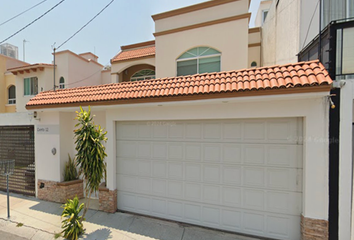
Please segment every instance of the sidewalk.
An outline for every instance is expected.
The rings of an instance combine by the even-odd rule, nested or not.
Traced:
[[[219,231],[206,229],[185,224],[180,224],[132,214],[118,213],[110,214],[95,210],[89,210],[86,215],[86,219],[84,225],[86,232],[80,239],[96,239],[102,240],[109,239],[136,240],[155,239],[178,240],[238,240],[257,240],[257,239]],[[7,219],[7,202],[6,193],[0,191],[0,234],[3,232],[8,235],[8,239],[16,239],[20,240],[24,239],[39,240],[55,239],[53,234],[61,232],[61,217],[62,209],[60,204],[39,200],[35,198],[11,193],[10,196],[10,219]]]

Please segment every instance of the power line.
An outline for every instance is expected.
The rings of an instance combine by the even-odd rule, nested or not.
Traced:
[[[115,1],[113,0],[112,0],[100,11],[91,19],[76,32],[60,45],[59,45],[57,49],[58,49],[70,40],[84,28],[98,16],[107,8]]]
[[[319,4],[319,1],[322,1],[320,0],[318,1],[312,16],[309,24],[305,38],[303,44],[302,49],[303,49],[307,39],[309,32],[312,22],[313,19]],[[320,10],[321,12],[321,9]]]
[[[20,32],[22,31],[31,25],[35,22],[37,21],[47,14],[63,2],[66,0],[62,0],[59,2],[50,9],[34,20],[28,24],[24,27],[19,30],[7,38],[0,42],[0,44],[4,43],[6,41],[16,35]]]
[[[0,26],[1,26],[12,20],[25,13],[41,4],[46,1],[48,0],[44,0],[42,1],[26,10],[7,20],[1,23],[0,22]]]

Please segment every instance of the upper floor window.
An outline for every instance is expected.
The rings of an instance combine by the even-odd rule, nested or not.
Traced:
[[[34,95],[38,94],[38,78],[36,77],[32,77],[28,78],[25,78],[24,81],[24,95],[26,96],[30,95]]]
[[[131,79],[129,80],[132,81],[137,81],[144,80],[155,79],[155,71],[153,70],[148,69],[145,69],[141,70],[132,75]]]
[[[262,13],[262,26],[265,21],[269,10],[263,10]]]
[[[221,60],[221,53],[213,48],[207,47],[198,47],[189,50],[181,55],[177,60],[177,76],[186,75],[190,75],[199,73],[214,72],[219,72],[221,68],[220,66]]]
[[[13,85],[9,87],[8,90],[8,104],[16,104],[16,87]]]
[[[253,61],[251,64],[251,67],[257,67],[257,62]]]
[[[64,77],[60,77],[59,82],[59,89],[64,89],[65,87],[65,81]]]

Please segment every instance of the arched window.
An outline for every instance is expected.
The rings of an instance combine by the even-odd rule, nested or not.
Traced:
[[[16,87],[13,85],[9,87],[8,90],[8,104],[16,104]]]
[[[190,75],[199,73],[214,72],[219,72],[221,68],[220,66],[221,58],[221,53],[213,48],[207,47],[198,47],[189,50],[181,55],[177,60],[177,76],[186,75]]]
[[[251,64],[251,67],[257,67],[257,62],[253,61]]]
[[[60,77],[59,82],[59,89],[64,89],[65,87],[65,81],[64,77]]]
[[[155,71],[153,70],[148,69],[145,69],[141,70],[132,75],[131,79],[129,80],[132,81],[137,81],[144,80],[155,79]]]

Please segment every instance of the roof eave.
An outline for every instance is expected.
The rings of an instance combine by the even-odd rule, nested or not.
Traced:
[[[255,90],[241,91],[223,92],[219,93],[199,94],[180,95],[174,96],[156,97],[142,98],[124,99],[97,101],[91,101],[68,103],[53,104],[33,105],[26,105],[26,110],[33,110],[53,108],[65,108],[69,107],[90,106],[103,106],[131,104],[148,103],[169,102],[188,101],[203,100],[212,99],[229,98],[248,97],[252,97],[257,96],[262,97],[274,95],[281,95],[305,93],[328,92],[332,89],[330,84],[324,84],[317,86],[294,87],[288,88],[266,89]]]

